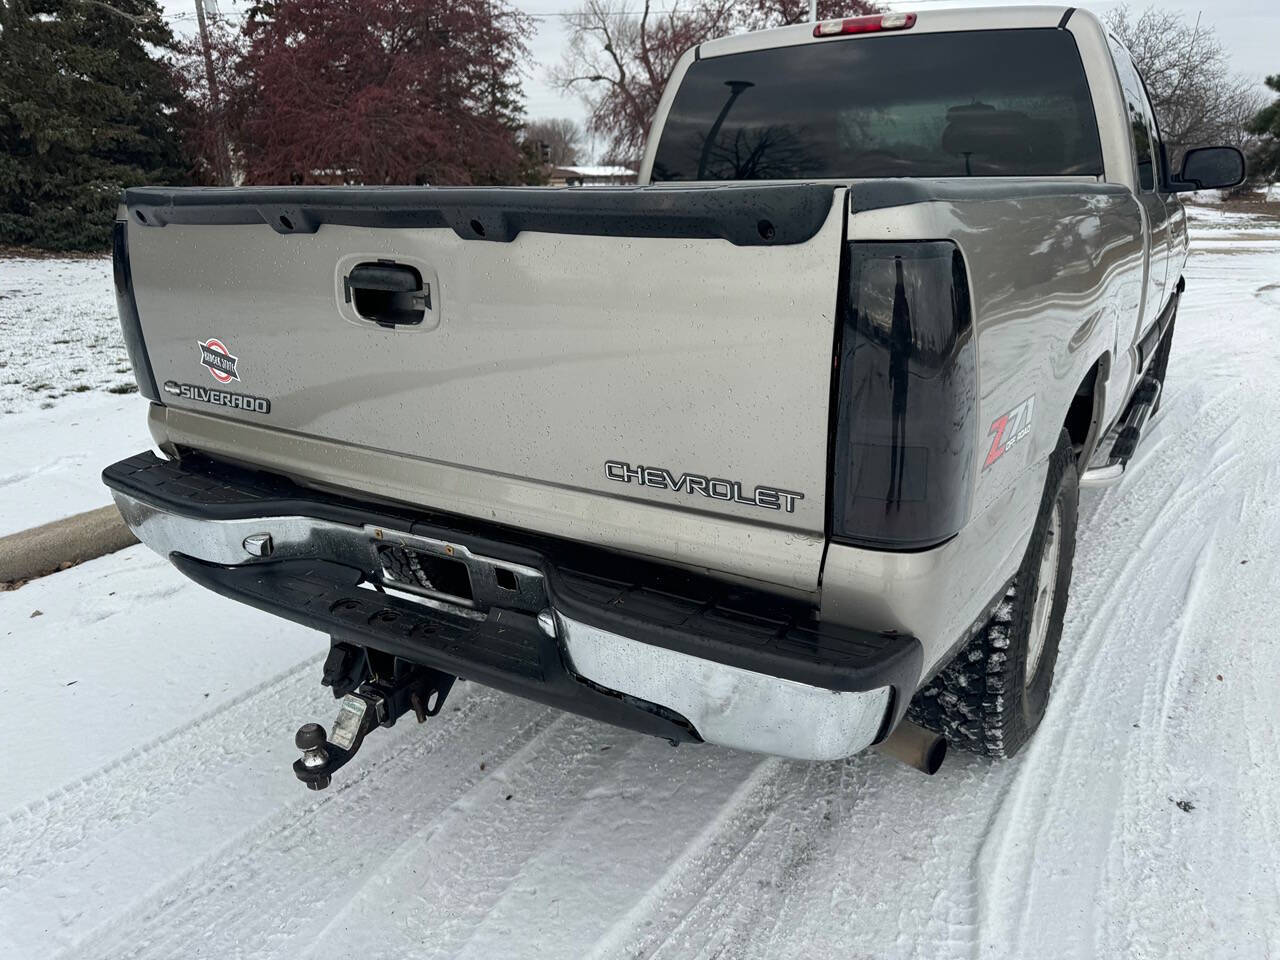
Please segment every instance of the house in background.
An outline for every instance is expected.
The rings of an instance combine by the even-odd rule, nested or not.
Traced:
[[[585,166],[557,166],[550,168],[550,186],[590,186],[635,184],[637,180],[637,171],[626,167],[614,165],[589,165]]]

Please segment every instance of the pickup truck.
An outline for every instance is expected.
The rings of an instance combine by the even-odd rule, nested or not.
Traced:
[[[114,228],[115,277],[123,331],[157,448],[108,467],[103,477],[135,535],[205,588],[329,634],[323,680],[340,700],[332,730],[311,722],[297,732],[299,780],[321,789],[377,726],[435,714],[459,677],[676,742],[704,742],[809,760],[839,759],[875,745],[932,773],[949,743],[997,758],[1018,752],[1044,717],[1067,606],[1081,484],[1117,479],[1160,401],[1189,242],[1179,192],[1236,184],[1245,170],[1233,148],[1191,149],[1175,175],[1132,57],[1086,10],[1038,6],[871,15],[726,37],[699,45],[679,60],[659,105],[634,188],[255,187],[125,190]]]

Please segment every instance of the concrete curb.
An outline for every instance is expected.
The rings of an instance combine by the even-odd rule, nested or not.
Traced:
[[[117,551],[137,542],[113,504],[0,538],[0,583],[13,583],[33,579],[72,565]]]

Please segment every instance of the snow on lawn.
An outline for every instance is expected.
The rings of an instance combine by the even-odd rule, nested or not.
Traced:
[[[1280,550],[1280,250],[1215,248],[1192,255],[1163,406],[1137,459],[1119,486],[1083,494],[1075,575],[1051,708],[1033,743],[1014,761],[995,764],[955,753],[933,780],[872,753],[838,763],[803,764],[707,747],[678,748],[462,683],[437,719],[378,732],[327,793],[309,793],[291,778],[292,733],[303,720],[332,721],[333,702],[317,683],[324,638],[200,591],[138,547],[0,595],[0,757],[0,957],[426,957],[1021,958],[1268,957],[1280,955],[1280,710]]]
[[[51,409],[32,408],[8,417],[0,417],[0,537],[112,502],[109,493],[99,478],[104,466],[152,446],[146,420],[147,401],[139,396],[89,393],[66,398]]]
[[[119,328],[110,257],[29,259],[0,257],[0,387],[0,430],[6,430],[5,417],[35,407],[48,409],[71,395],[90,392],[131,393],[136,389]]]
[[[1244,241],[1260,242],[1265,245],[1280,243],[1280,223],[1274,217],[1263,214],[1224,210],[1201,203],[1188,203],[1186,207],[1188,218],[1189,235],[1192,241],[1206,247],[1219,247],[1225,244],[1238,245]]]
[[[21,669],[0,671],[0,700],[25,700],[35,722],[0,729],[0,752],[11,772],[0,780],[0,811],[44,809],[42,799],[151,752],[171,740],[201,715],[225,713],[246,696],[246,684],[269,682],[312,664],[328,646],[318,634],[257,611],[234,605],[177,575],[167,562],[140,545],[0,594],[0,640],[8,656],[22,660]],[[188,761],[192,764],[208,763],[231,744],[209,739]]]
[[[110,503],[110,495],[98,479],[104,466],[152,445],[146,424],[146,403],[137,393],[119,329],[110,257],[29,259],[0,257],[0,536]]]

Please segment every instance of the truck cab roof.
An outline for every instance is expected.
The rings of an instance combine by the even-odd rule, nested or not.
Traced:
[[[944,32],[965,30],[1039,28],[1064,27],[1068,17],[1082,16],[1097,21],[1091,13],[1066,5],[1018,5],[1012,6],[925,10],[915,14],[916,20],[909,29],[913,33]],[[704,42],[690,53],[693,59],[715,57],[756,50],[797,45],[814,42],[814,22],[786,26],[728,36]],[[876,32],[853,35],[837,35],[820,39],[824,42],[875,37]]]

